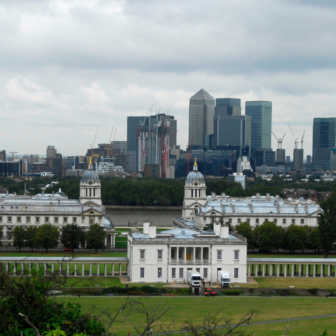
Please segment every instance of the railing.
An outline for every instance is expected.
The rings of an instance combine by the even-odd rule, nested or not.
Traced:
[[[208,260],[197,260],[193,261],[189,260],[186,261],[182,260],[173,259],[169,261],[170,266],[171,265],[209,265],[212,263]]]

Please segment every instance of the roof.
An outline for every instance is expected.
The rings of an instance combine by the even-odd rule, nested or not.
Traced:
[[[195,95],[194,95],[189,99],[213,99],[213,97],[206,91],[202,88],[202,89],[198,91]]]
[[[92,170],[86,170],[83,174],[83,175],[80,182],[83,183],[85,183],[91,181],[98,183],[100,183],[100,181],[99,176],[97,172]]]

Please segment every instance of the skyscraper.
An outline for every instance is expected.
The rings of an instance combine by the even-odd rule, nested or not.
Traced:
[[[191,144],[191,140],[193,139],[192,149],[203,149],[205,146],[205,136],[208,134],[213,134],[214,130],[215,99],[207,92],[203,88],[190,98],[189,113],[189,139],[188,143]]]
[[[47,148],[46,152],[46,156],[47,158],[51,157],[55,157],[57,153],[57,149],[56,151],[55,146],[53,146],[49,145]]]
[[[302,149],[295,148],[293,151],[293,159],[294,169],[297,170],[303,170],[303,164],[304,150]]]
[[[326,170],[330,169],[331,149],[336,147],[336,118],[314,118],[313,123],[313,163],[317,163],[323,165],[324,169]]]
[[[272,116],[272,102],[268,101],[247,101],[245,104],[245,115],[251,116],[251,140],[252,154],[255,149],[270,149],[271,147]]]

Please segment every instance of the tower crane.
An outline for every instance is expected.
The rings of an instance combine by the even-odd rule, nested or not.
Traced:
[[[109,144],[109,148],[108,152],[109,156],[111,156],[110,153],[111,155],[112,142],[111,142],[114,129],[114,126],[113,126],[111,131],[108,144]]]
[[[301,139],[301,149],[303,149],[303,141],[305,133],[305,129],[304,131]]]
[[[289,127],[295,143],[295,149],[299,148],[298,147],[298,139],[294,137],[294,135],[291,128],[289,124],[288,125]]]
[[[91,146],[91,154],[89,164],[89,169],[92,169],[92,160],[93,156],[100,156],[98,155],[93,155],[93,149],[96,139],[99,127],[98,125],[97,127],[94,138],[93,144]]]
[[[117,131],[117,127],[116,129],[113,137],[113,141],[111,145],[111,158],[113,155],[113,151],[115,138]]]
[[[284,137],[285,137],[286,133],[284,134],[282,138],[277,138],[273,131],[272,132],[272,133],[276,139],[278,143],[278,149],[282,149],[282,145]]]
[[[193,134],[191,140],[189,147],[189,151],[187,155],[187,174],[189,174],[190,170],[189,163],[191,151],[193,142]]]
[[[8,152],[12,154],[12,161],[14,161],[14,154],[17,153],[19,153],[14,151],[12,152]]]

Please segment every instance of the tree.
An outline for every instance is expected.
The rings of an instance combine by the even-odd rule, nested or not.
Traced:
[[[14,247],[18,247],[20,252],[21,252],[21,248],[24,247],[25,244],[26,232],[25,228],[22,226],[16,226],[12,231],[13,245]]]
[[[57,227],[50,224],[44,224],[38,228],[36,235],[36,242],[37,246],[40,246],[46,250],[46,253],[48,253],[48,249],[57,247],[58,243],[59,236],[59,232]]]
[[[320,235],[319,231],[319,227],[312,228],[310,227],[308,228],[307,237],[307,248],[309,249],[313,249],[315,252],[316,254],[316,250],[319,254],[321,248]]]
[[[243,222],[235,227],[236,230],[238,234],[239,234],[245,238],[247,239],[248,249],[253,249],[254,247],[254,239],[253,230],[249,222]]]
[[[303,226],[298,226],[294,224],[292,224],[286,229],[285,234],[285,247],[290,250],[291,253],[294,253],[296,249],[297,250],[304,250],[307,244],[307,228]]]
[[[68,224],[62,228],[61,238],[61,242],[66,248],[70,248],[72,251],[72,253],[74,253],[74,249],[79,247],[79,243],[83,242],[85,238],[85,234],[82,228],[80,227],[76,224]]]
[[[4,227],[0,226],[0,248],[2,246],[2,242],[1,241],[3,237],[3,228]]]
[[[34,249],[34,248],[38,247],[37,246],[36,236],[38,228],[36,227],[29,227],[26,229],[25,236],[25,246],[31,249],[32,253]]]
[[[86,235],[86,241],[87,245],[86,248],[89,249],[93,249],[95,250],[95,254],[97,254],[97,250],[105,248],[105,240],[106,234],[104,228],[102,227],[98,224],[95,224],[91,225]]]
[[[324,252],[324,257],[327,258],[329,253],[332,249],[332,245],[336,240],[336,191],[333,191],[330,198],[320,203],[320,207],[324,210],[319,214],[319,219],[318,223],[320,236],[320,240],[321,246]]]
[[[281,246],[283,243],[283,230],[274,223],[272,222],[265,222],[260,226],[259,233],[259,239],[260,249],[265,251],[278,250]]]

